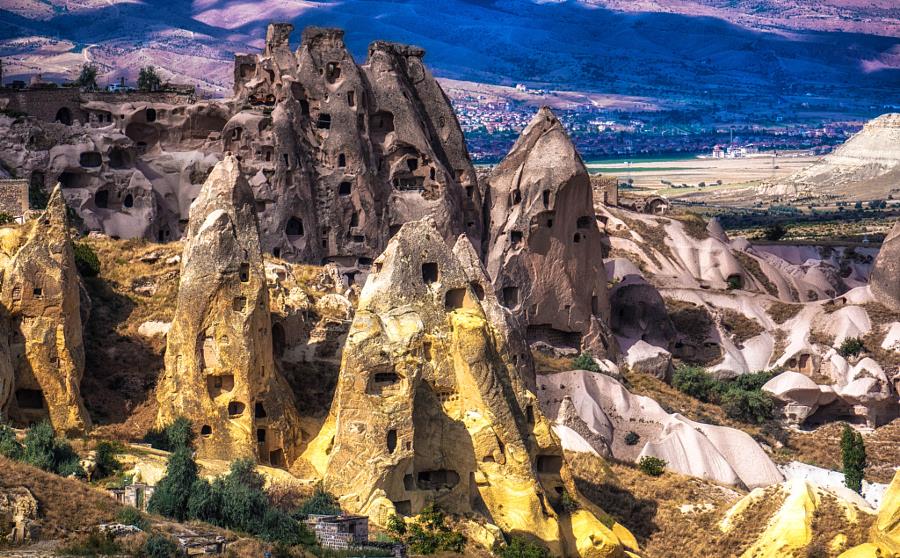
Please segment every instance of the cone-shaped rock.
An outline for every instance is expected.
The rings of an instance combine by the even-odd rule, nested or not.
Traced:
[[[324,455],[306,454],[325,474],[326,487],[343,496],[342,505],[350,512],[365,513],[382,526],[391,513],[416,514],[432,501],[450,512],[481,515],[507,532],[527,533],[546,541],[555,555],[623,556],[619,537],[585,509],[562,520],[553,509],[564,488],[571,494],[576,494],[559,446],[531,391],[525,389],[504,331],[495,326],[482,301],[477,274],[469,274],[430,219],[406,223],[376,261],[364,287],[344,351],[342,367],[330,416],[317,439],[309,444]],[[464,254],[475,250],[458,248]]]
[[[9,344],[15,380],[14,395],[9,405],[9,416],[15,423],[28,424],[47,417],[58,432],[82,432],[90,428],[90,418],[83,404],[80,389],[84,368],[80,290],[80,279],[75,264],[74,251],[69,233],[65,201],[57,184],[42,217],[32,222],[21,247],[8,265],[2,288],[2,301],[9,313],[11,335]],[[0,353],[0,377],[7,364]],[[1,354],[7,348],[0,347]]]
[[[501,300],[527,327],[528,341],[542,340],[574,346],[588,345],[599,357],[616,353],[605,327],[608,322],[609,305],[603,257],[602,236],[595,217],[590,179],[584,164],[559,120],[546,107],[541,109],[528,125],[507,156],[494,170],[489,179],[490,231],[487,251],[486,266]]]
[[[900,311],[900,223],[897,223],[885,239],[875,262],[870,278],[870,288],[877,301],[895,311]]]
[[[253,195],[235,157],[227,156],[213,170],[191,208],[175,314],[167,339],[164,374],[157,389],[159,408],[157,422],[160,427],[182,415],[190,419],[199,432],[198,447],[200,455],[210,458],[231,459],[243,456],[257,456],[260,462],[281,466],[291,465],[301,441],[299,419],[290,388],[276,370],[273,358],[270,312]]]

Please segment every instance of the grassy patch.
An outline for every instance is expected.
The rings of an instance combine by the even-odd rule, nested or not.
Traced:
[[[735,344],[741,349],[744,343],[750,339],[759,335],[764,332],[763,328],[756,320],[748,318],[744,314],[728,308],[721,309],[722,319],[722,324],[726,330],[733,335]]]
[[[759,261],[750,255],[740,251],[735,251],[734,254],[745,271],[754,277],[763,285],[763,289],[769,294],[777,296],[778,292],[777,286],[772,282],[764,272]]]
[[[767,311],[770,317],[778,324],[782,324],[797,316],[803,308],[802,304],[787,303],[780,301],[772,301],[768,306]]]

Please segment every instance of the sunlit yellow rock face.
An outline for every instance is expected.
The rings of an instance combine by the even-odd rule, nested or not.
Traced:
[[[884,495],[876,520],[871,529],[871,542],[856,547],[842,554],[840,558],[877,558],[900,556],[900,472],[897,472]]]
[[[727,533],[739,528],[746,528],[747,514],[753,505],[778,497],[783,497],[783,502],[768,520],[764,528],[753,543],[741,554],[742,558],[762,557],[785,558],[797,555],[802,555],[813,540],[813,522],[817,513],[822,511],[823,498],[831,498],[843,514],[842,520],[849,526],[858,523],[861,511],[855,503],[844,499],[837,494],[827,493],[814,485],[798,478],[769,489],[758,488],[736,503],[726,514],[719,525],[720,530]],[[832,546],[838,548],[846,544],[846,535],[839,532],[828,533]]]
[[[8,320],[9,336],[4,332],[0,347],[0,410],[3,403],[4,377],[14,376],[14,395],[10,398],[8,412],[12,421],[26,424],[48,417],[57,432],[74,433],[83,432],[90,428],[90,418],[83,404],[80,389],[84,366],[80,293],[81,286],[68,229],[66,206],[58,184],[43,215],[30,223],[20,248],[7,263],[0,298],[9,314]],[[10,248],[14,238],[4,234],[3,249]]]
[[[454,252],[473,250],[459,245],[451,252],[430,219],[405,224],[373,267],[362,294],[343,354],[342,366],[331,414],[318,438],[311,442],[304,457],[322,472],[328,489],[341,496],[342,504],[351,512],[368,514],[376,523],[384,524],[391,513],[416,514],[432,501],[449,512],[482,514],[507,533],[527,533],[544,541],[555,555],[624,556],[624,545],[613,529],[602,524],[587,506],[569,518],[554,511],[563,491],[576,494],[560,448],[523,375],[531,372],[530,359],[521,358],[514,348],[523,344],[507,340],[517,332],[488,318],[500,316],[499,305],[481,266],[464,265]]]
[[[228,460],[243,456],[257,458],[262,463],[282,467],[289,466],[296,457],[302,441],[299,418],[290,387],[277,371],[274,365],[268,292],[260,247],[253,194],[234,157],[228,156],[213,169],[192,207],[182,261],[182,269],[174,318],[167,338],[166,367],[157,389],[158,410],[157,423],[161,427],[181,415],[188,417],[199,431],[198,452],[201,457]]]

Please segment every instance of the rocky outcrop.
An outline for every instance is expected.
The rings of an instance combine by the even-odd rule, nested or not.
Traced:
[[[885,239],[874,265],[870,277],[870,288],[876,300],[896,312],[900,312],[900,223],[897,223]]]
[[[554,417],[555,426],[568,426],[576,435],[563,438],[565,450],[577,451],[582,440],[600,454],[610,451],[617,460],[637,461],[645,455],[667,460],[669,469],[685,474],[710,479],[721,483],[752,488],[779,482],[784,478],[761,447],[747,434],[737,429],[694,422],[680,415],[667,413],[660,404],[646,396],[633,395],[619,382],[605,374],[577,370],[538,376],[538,395],[542,409],[549,417]],[[587,435],[581,434],[581,428],[572,426],[571,413],[573,408],[589,431]],[[593,438],[599,438],[601,443],[595,443]]]
[[[30,491],[24,487],[5,487],[0,490],[0,529],[0,542],[10,545],[20,545],[33,542],[38,531],[36,523],[38,519],[38,502]],[[10,528],[9,533],[4,530]]]
[[[544,541],[556,555],[623,556],[622,526],[609,527],[597,520],[599,512],[586,503],[574,516],[562,518],[554,509],[563,491],[577,494],[560,449],[533,393],[526,389],[513,346],[507,341],[505,316],[485,287],[484,274],[463,238],[452,252],[434,222],[429,219],[405,224],[376,261],[364,287],[344,351],[342,367],[330,417],[305,454],[324,476],[326,487],[342,497],[342,504],[349,512],[366,514],[382,525],[391,513],[416,514],[432,501],[452,513],[481,515],[508,533],[527,533]]]
[[[533,118],[507,156],[494,170],[489,179],[489,198],[490,230],[486,253],[486,266],[502,301],[527,327],[529,341],[546,341],[552,344],[589,348],[599,357],[615,356],[618,352],[605,324],[609,321],[609,304],[603,259],[603,239],[594,212],[590,178],[580,157],[560,121],[545,106]]]
[[[158,412],[157,423],[161,427],[180,415],[188,417],[199,431],[197,446],[201,457],[231,460],[242,455],[256,457],[263,463],[284,467],[292,463],[302,442],[298,416],[291,390],[275,368],[268,290],[260,246],[253,195],[234,157],[229,156],[214,168],[193,205],[182,260],[182,268],[174,317],[168,334],[164,373],[157,387]]]
[[[236,59],[235,98],[242,110],[231,119],[223,131],[223,148],[240,155],[258,200],[264,249],[284,258],[311,262],[334,261],[351,280],[362,283],[373,259],[383,251],[389,239],[403,223],[430,215],[447,241],[464,232],[479,246],[481,238],[480,195],[459,125],[446,97],[421,61],[425,51],[414,47],[381,42],[372,43],[366,63],[358,67],[346,47],[340,29],[305,28],[300,47],[294,55],[287,44],[293,26],[273,23],[268,33],[266,51],[260,56],[243,54]]]
[[[15,378],[15,392],[9,407],[9,416],[15,423],[28,424],[48,416],[56,431],[70,433],[83,432],[90,428],[91,421],[82,401],[80,386],[84,370],[84,350],[82,338],[82,314],[80,278],[76,269],[73,246],[69,235],[66,208],[61,189],[58,185],[52,194],[46,210],[41,217],[30,222],[20,247],[6,266],[0,298],[9,314],[9,360],[3,358],[6,351],[5,343],[0,344],[0,377],[7,362],[11,362]]]

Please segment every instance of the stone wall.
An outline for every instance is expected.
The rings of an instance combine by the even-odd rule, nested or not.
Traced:
[[[76,120],[86,122],[89,114],[81,107],[82,103],[97,101],[113,104],[140,102],[148,102],[173,104],[187,104],[194,101],[193,94],[178,92],[128,92],[122,93],[100,92],[84,92],[76,88],[54,88],[50,89],[0,89],[0,108],[8,110],[22,112],[48,122],[59,121],[65,124],[70,124]]]
[[[19,179],[12,179],[10,180],[0,180],[0,212],[5,213],[20,221],[23,216],[28,210],[28,181]]]

